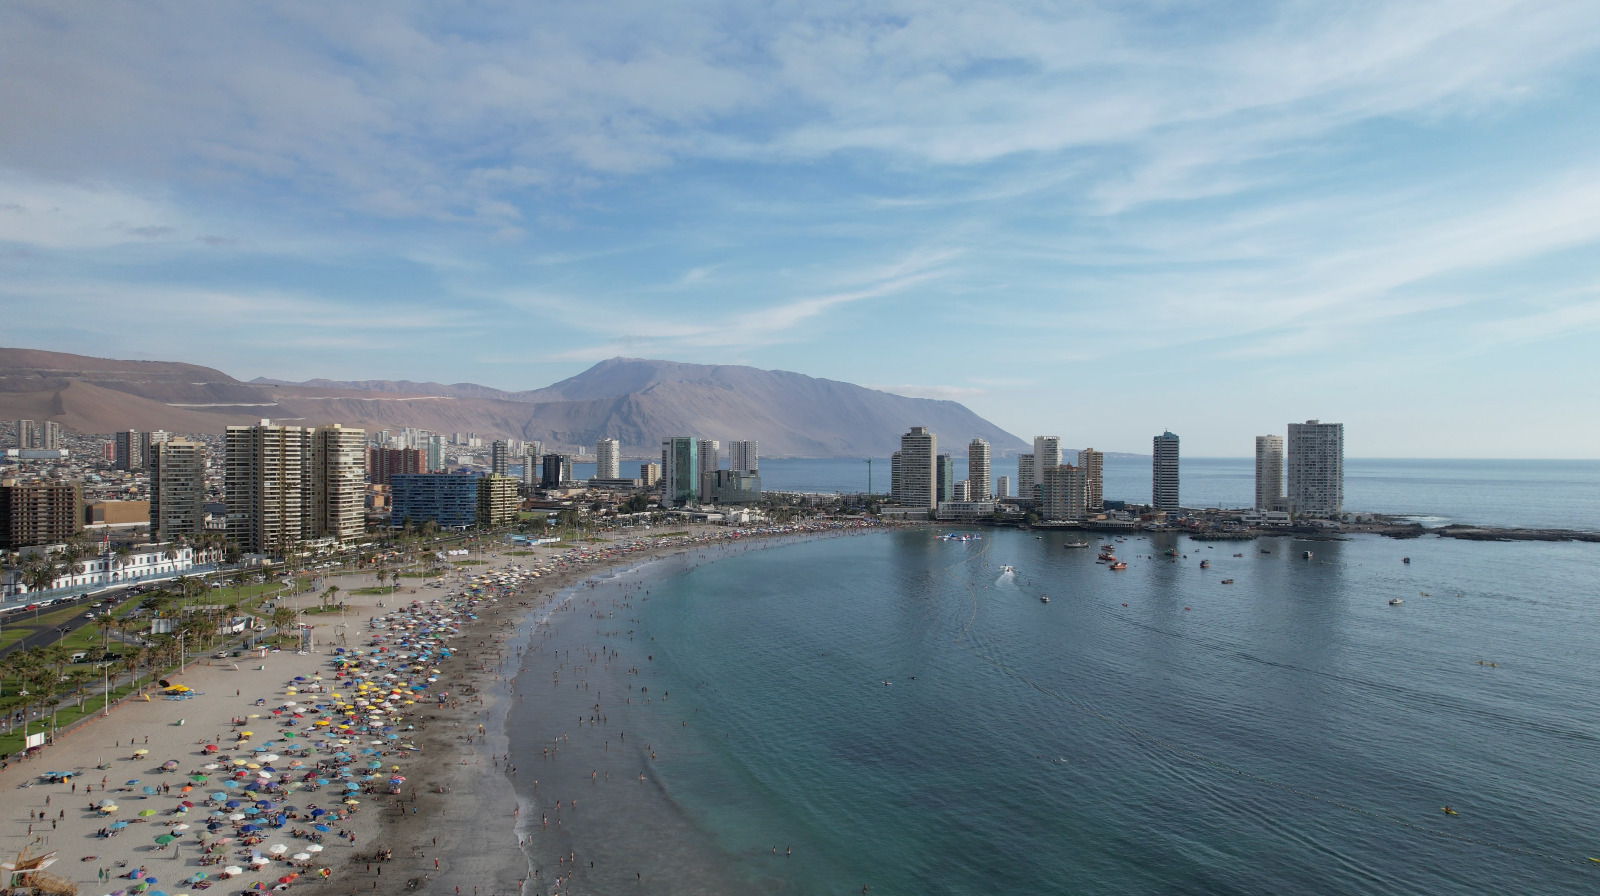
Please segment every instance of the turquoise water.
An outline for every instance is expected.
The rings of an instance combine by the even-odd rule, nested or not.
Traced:
[[[1063,550],[1063,536],[1001,531],[969,543],[938,542],[928,530],[906,530],[665,563],[586,587],[544,632],[518,686],[526,696],[511,721],[532,856],[543,872],[533,891],[546,893],[560,853],[578,857],[572,892],[730,893],[1028,893],[1593,893],[1600,879],[1600,790],[1592,759],[1600,742],[1600,672],[1590,583],[1600,545],[1484,544],[1435,539],[1197,544],[1180,537],[1132,538],[1116,547],[1131,568],[1113,574],[1088,550]],[[554,823],[554,800],[580,799]]]

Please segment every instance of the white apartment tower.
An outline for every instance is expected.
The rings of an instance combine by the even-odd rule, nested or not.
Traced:
[[[1099,513],[1104,511],[1103,488],[1103,454],[1092,448],[1079,450],[1077,467],[1084,473],[1086,492],[1086,508],[1088,513]]]
[[[168,541],[178,537],[193,538],[204,532],[206,481],[205,445],[180,438],[154,444],[149,462],[149,508],[151,536],[155,541]]]
[[[1045,470],[1040,490],[1041,498],[1041,516],[1048,520],[1080,520],[1086,517],[1088,512],[1087,493],[1087,478],[1083,470],[1071,465],[1060,465]]]
[[[758,472],[758,442],[754,440],[730,442],[729,452],[730,462],[729,469],[736,471],[749,472]]]
[[[1175,511],[1179,509],[1179,437],[1168,430],[1153,438],[1152,481],[1152,507],[1159,511]]]
[[[969,501],[986,501],[990,499],[990,444],[981,438],[974,438],[968,445],[969,459],[968,477],[969,487]]]
[[[311,483],[306,475],[306,461],[309,450],[309,433],[301,427],[274,426],[265,418],[256,426],[228,426],[225,433],[224,484],[227,538],[248,554],[279,554],[304,538],[309,528],[304,515]]]
[[[1255,436],[1255,509],[1259,511],[1270,511],[1276,509],[1284,497],[1283,485],[1284,469],[1284,437],[1273,435]]]
[[[17,449],[27,450],[34,448],[37,441],[37,428],[34,420],[17,419],[16,424],[15,440]]]
[[[1343,510],[1343,466],[1344,432],[1342,424],[1309,420],[1302,424],[1289,423],[1286,460],[1287,487],[1286,495],[1291,511],[1298,516],[1338,516]]]
[[[994,497],[999,498],[1003,498],[1010,497],[1010,477],[1003,475],[997,478],[997,483]]]
[[[1037,436],[1033,438],[1034,448],[1033,455],[1034,463],[1034,484],[1043,484],[1045,470],[1059,467],[1062,463],[1061,440],[1059,436]]]
[[[1034,454],[1019,454],[1018,459],[1017,498],[1027,501],[1035,500],[1035,475]]]
[[[311,487],[310,500],[306,515],[312,536],[346,542],[358,539],[365,532],[366,434],[363,429],[345,429],[339,423],[319,427],[311,431],[309,460]]]
[[[932,511],[937,509],[937,437],[924,427],[914,426],[901,437],[901,449],[899,453],[899,503],[907,507],[921,507]]]
[[[620,479],[620,444],[618,440],[611,438],[602,438],[597,441],[596,448],[596,457],[597,461],[595,478],[603,480],[613,480]]]

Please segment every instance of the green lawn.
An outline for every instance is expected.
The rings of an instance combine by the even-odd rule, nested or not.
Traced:
[[[102,711],[105,699],[97,692],[85,698],[84,709],[79,710],[75,699],[62,705],[56,714],[57,727],[62,728],[82,718]],[[12,754],[23,749],[24,741],[23,729],[19,728],[10,735],[0,734],[0,753]],[[31,722],[29,730],[35,733],[48,728],[49,713],[45,712],[43,716],[44,727],[38,719]],[[130,685],[113,689],[111,702],[115,702],[135,689]]]

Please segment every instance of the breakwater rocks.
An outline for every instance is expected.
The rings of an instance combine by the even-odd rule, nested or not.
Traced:
[[[1600,543],[1600,532],[1593,532],[1559,529],[1532,529],[1484,527],[1460,525],[1451,525],[1429,530],[1440,537],[1480,541],[1545,541],[1552,542],[1571,541]]]

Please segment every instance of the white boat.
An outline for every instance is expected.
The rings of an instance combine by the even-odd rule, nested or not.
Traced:
[[[1047,595],[1041,595],[1039,600],[1043,603],[1048,603],[1050,600]]]
[[[1014,574],[1014,568],[1009,565],[1004,565],[1001,569],[1001,574]]]
[[[1391,598],[1387,603],[1392,606],[1397,606],[1403,604],[1403,600],[1397,597],[1395,598]]]

